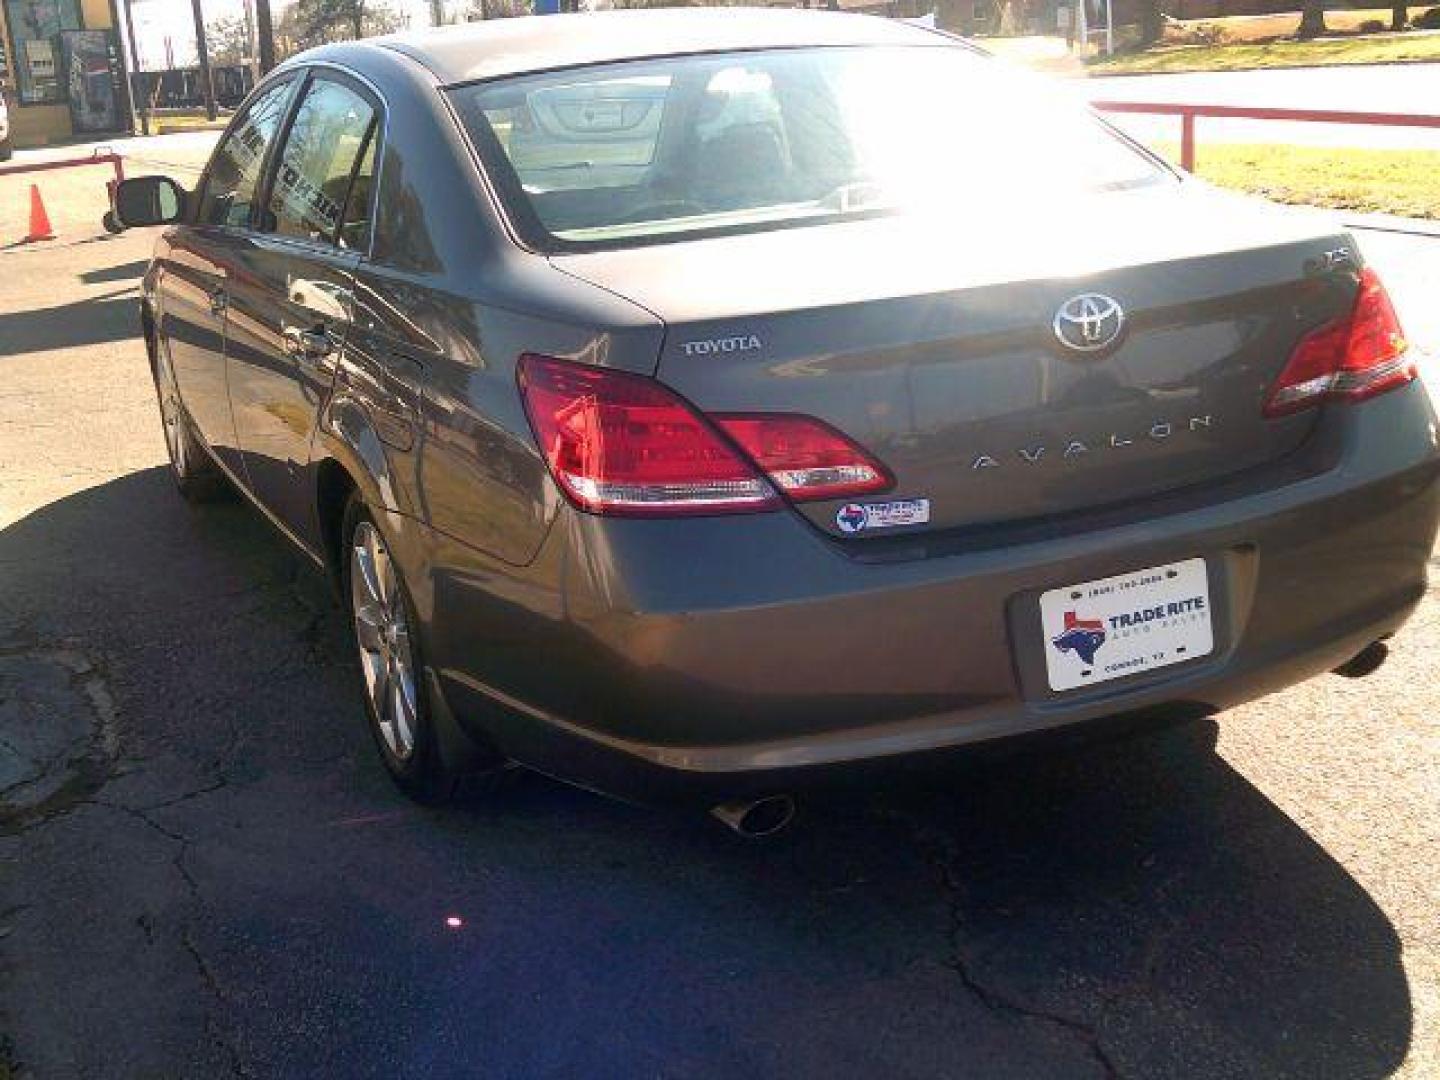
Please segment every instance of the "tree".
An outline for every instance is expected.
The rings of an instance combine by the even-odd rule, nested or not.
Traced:
[[[274,68],[276,61],[276,47],[270,0],[255,0],[255,13],[260,69],[262,74],[267,73]]]
[[[464,14],[465,21],[478,21],[490,19],[507,18],[528,15],[532,12],[529,0],[471,0]]]
[[[329,42],[343,40],[355,40],[400,29],[406,21],[399,12],[377,0],[299,0],[291,10],[293,15],[293,34],[296,44],[302,49]]]
[[[249,29],[243,17],[234,16],[216,19],[206,30],[212,63],[224,66],[238,66],[251,56],[251,45]]]
[[[974,32],[976,25],[974,0],[936,0],[935,10],[937,25],[942,29],[956,33],[969,34]]]
[[[1140,35],[1139,43],[1141,48],[1146,48],[1159,42],[1164,34],[1164,16],[1160,0],[1140,0],[1138,7],[1138,19]]]
[[[1297,33],[1297,37],[1303,40],[1311,39],[1325,34],[1328,29],[1325,23],[1325,0],[1303,0],[1301,20]]]
[[[275,49],[277,61],[289,58],[306,47],[302,42],[301,28],[295,6],[293,5],[281,9],[281,14],[275,25]]]
[[[1405,29],[1408,19],[1408,6],[1403,4],[1392,5],[1391,30],[1397,32]]]

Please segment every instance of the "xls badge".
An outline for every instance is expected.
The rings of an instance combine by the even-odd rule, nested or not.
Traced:
[[[852,534],[865,530],[924,524],[930,521],[930,500],[921,498],[868,504],[852,503],[844,505],[836,512],[836,525],[843,533]]]

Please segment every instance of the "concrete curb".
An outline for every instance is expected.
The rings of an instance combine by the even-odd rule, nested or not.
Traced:
[[[1260,71],[1320,71],[1338,68],[1357,68],[1429,65],[1440,66],[1440,60],[1433,58],[1422,59],[1371,61],[1352,63],[1337,62],[1328,64],[1278,65],[1217,69],[1211,68],[1199,68],[1181,71],[1119,71],[1107,72],[1088,65],[1081,71],[1069,74],[1068,77],[1076,79],[1150,77],[1195,75],[1216,75],[1250,73]]]
[[[1322,218],[1333,226],[1367,231],[1397,233],[1424,238],[1440,238],[1440,221],[1391,215],[1354,212],[1329,207],[1301,204],[1272,204],[1288,213]]]
[[[1380,214],[1354,214],[1343,212],[1334,214],[1347,226],[1364,230],[1391,232],[1440,239],[1440,221]]]

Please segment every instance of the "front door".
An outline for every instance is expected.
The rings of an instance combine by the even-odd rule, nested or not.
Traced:
[[[310,77],[274,158],[256,231],[240,253],[230,282],[226,364],[238,439],[253,492],[282,525],[313,550],[320,549],[310,469],[311,449],[320,411],[330,391],[352,317],[354,269],[368,246],[378,111],[360,88],[329,72]]]
[[[160,284],[160,347],[166,348],[184,406],[201,436],[227,468],[243,476],[227,387],[224,354],[231,267],[235,251],[242,245],[261,186],[266,151],[278,130],[294,85],[294,79],[282,81],[262,92],[230,129],[213,156],[200,186],[198,206],[187,227],[175,230],[163,263]]]
[[[232,472],[239,466],[224,370],[224,341],[226,302],[223,253],[215,251],[214,238],[194,229],[178,232],[165,254],[159,285],[159,321],[157,347],[164,349],[186,410],[198,434]]]

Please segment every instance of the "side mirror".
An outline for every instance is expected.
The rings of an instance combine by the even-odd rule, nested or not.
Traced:
[[[171,179],[161,176],[148,176],[121,181],[116,188],[114,214],[117,224],[123,228],[163,225],[174,223],[182,218],[187,200],[187,193]]]

